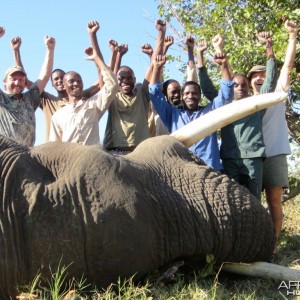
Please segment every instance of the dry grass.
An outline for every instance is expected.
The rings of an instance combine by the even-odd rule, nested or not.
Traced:
[[[278,252],[278,264],[291,267],[296,269],[300,269],[300,196],[299,196],[284,203],[283,207],[284,211],[284,220],[282,234],[279,245]]]

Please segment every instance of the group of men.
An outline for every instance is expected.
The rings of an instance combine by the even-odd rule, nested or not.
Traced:
[[[34,145],[35,135],[35,110],[39,107],[44,111],[46,123],[46,142],[51,141],[78,143],[85,145],[99,144],[99,119],[108,109],[108,119],[104,142],[104,147],[113,154],[125,154],[131,152],[142,141],[153,135],[170,133],[210,111],[234,101],[239,101],[249,96],[276,91],[286,91],[289,87],[289,73],[293,66],[296,49],[297,25],[287,20],[285,24],[289,39],[285,61],[278,79],[276,61],[272,48],[272,39],[268,32],[258,33],[258,40],[266,45],[267,65],[254,66],[247,75],[240,73],[234,74],[223,50],[223,37],[219,34],[211,41],[215,49],[214,62],[219,65],[222,78],[219,91],[213,86],[204,63],[204,53],[207,48],[207,42],[200,43],[197,48],[198,64],[198,78],[194,58],[194,39],[189,36],[186,40],[189,58],[187,80],[181,88],[177,81],[171,79],[163,82],[162,75],[168,49],[173,43],[173,38],[166,35],[166,22],[158,20],[155,25],[158,33],[154,49],[149,43],[142,46],[142,51],[150,57],[150,63],[143,82],[137,85],[133,69],[127,66],[121,66],[122,57],[129,50],[126,44],[119,45],[115,40],[108,41],[112,56],[108,67],[105,63],[96,36],[99,26],[97,21],[90,21],[87,27],[91,42],[91,47],[85,50],[87,60],[94,61],[98,71],[98,81],[88,89],[84,90],[81,75],[74,71],[65,72],[60,69],[53,70],[55,39],[49,36],[45,36],[46,56],[39,78],[34,83],[29,80],[22,64],[20,52],[21,38],[15,37],[11,42],[15,59],[15,66],[8,69],[4,78],[5,91],[0,90],[0,133],[30,147]],[[288,185],[286,155],[290,154],[284,104],[279,104],[262,112],[258,112],[230,124],[221,130],[221,146],[219,151],[217,133],[213,133],[189,148],[209,166],[224,173],[249,189],[252,194],[259,199],[263,187],[266,191],[267,200],[278,240],[283,220],[281,201],[282,189]],[[49,78],[58,95],[52,95],[44,91]],[[201,92],[209,101],[208,105],[200,106]],[[0,38],[5,34],[4,28],[0,26]]]

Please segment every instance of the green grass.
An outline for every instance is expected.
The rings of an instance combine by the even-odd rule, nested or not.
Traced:
[[[23,293],[27,293],[23,299],[64,300],[77,300],[81,299],[104,300],[130,300],[134,299],[138,300],[142,299],[149,300],[186,300],[190,299],[223,300],[246,300],[269,299],[300,299],[300,298],[288,298],[283,291],[277,290],[280,283],[272,280],[255,278],[244,277],[226,273],[214,274],[203,279],[203,273],[193,274],[188,277],[181,274],[175,274],[174,278],[167,283],[161,282],[157,283],[156,280],[160,274],[154,273],[147,281],[142,284],[134,284],[132,278],[125,281],[119,281],[115,284],[111,284],[106,290],[98,290],[87,284],[83,278],[66,282],[68,266],[59,266],[57,270],[51,270],[52,278],[45,283],[42,287],[41,282],[41,278],[38,274],[29,285],[20,289]],[[300,270],[300,195],[296,198],[288,201],[284,203],[284,223],[281,237],[278,249],[278,264],[294,268]]]

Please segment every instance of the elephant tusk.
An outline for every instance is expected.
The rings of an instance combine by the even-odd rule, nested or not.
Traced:
[[[208,113],[193,121],[171,134],[174,137],[183,143],[188,148],[200,140],[221,128],[235,121],[258,111],[279,103],[287,99],[287,92],[281,92],[279,93],[267,93],[249,97],[223,106]]]
[[[236,263],[224,262],[221,268],[222,271],[254,277],[261,278],[270,278],[274,280],[289,281],[295,281],[299,284],[300,274],[300,270],[294,269],[279,265],[271,263],[264,262],[244,263]]]

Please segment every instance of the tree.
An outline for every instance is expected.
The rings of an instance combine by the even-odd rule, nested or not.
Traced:
[[[300,0],[267,0],[263,1],[257,0],[230,0],[226,1],[222,0],[156,0],[158,3],[158,9],[160,16],[167,19],[169,26],[178,35],[178,39],[183,41],[185,36],[192,35],[196,41],[203,39],[209,41],[218,33],[222,34],[226,37],[224,48],[228,56],[234,72],[240,72],[247,73],[253,65],[260,64],[265,64],[265,56],[263,52],[263,46],[257,42],[256,33],[262,31],[271,31],[273,42],[273,48],[275,51],[279,66],[283,63],[288,39],[288,35],[284,28],[283,23],[287,18],[293,20],[300,26]],[[291,80],[293,92],[293,101],[286,106],[286,115],[292,139],[300,146],[300,48],[297,44],[297,53]],[[218,80],[218,72],[211,63],[209,69],[213,78]],[[210,48],[208,48],[208,55],[212,55]],[[180,48],[185,48],[182,44]]]

